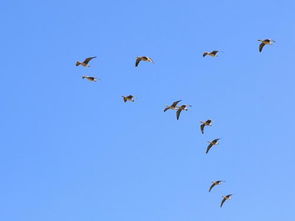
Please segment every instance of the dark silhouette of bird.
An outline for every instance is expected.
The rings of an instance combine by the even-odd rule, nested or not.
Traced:
[[[213,181],[212,184],[209,189],[209,193],[212,189],[212,188],[223,183],[224,181],[219,180],[217,181]]]
[[[220,207],[222,207],[225,202],[226,201],[231,199],[232,198],[232,194],[227,194],[229,195],[223,196],[223,198],[221,202]]]
[[[203,121],[205,122],[201,121],[200,130],[201,128],[201,133],[204,134],[204,130],[205,126],[212,126],[212,120],[208,119],[210,120]]]
[[[82,76],[82,79],[86,79],[90,81],[96,82],[97,80],[97,78],[96,77],[88,76]]]
[[[94,57],[90,57],[86,58],[83,62],[78,61],[76,62],[76,66],[82,65],[82,66],[86,67],[90,67],[89,64],[89,62],[93,59],[97,57],[95,55]]]
[[[209,142],[209,144],[207,148],[206,153],[206,155],[213,146],[218,144],[220,139],[221,138],[216,138],[218,139],[215,139]]]
[[[203,53],[203,57],[207,56],[208,55],[214,57],[216,57],[219,51],[217,50],[216,50],[209,52],[205,52]]]
[[[187,108],[192,106],[190,105],[180,105],[182,106],[178,107],[176,114],[176,117],[178,121],[180,116],[181,111],[185,110],[186,111],[189,109]]]
[[[172,105],[168,106],[164,109],[164,113],[165,112],[170,109],[175,110],[177,110],[178,106],[176,105],[183,100],[179,100],[174,102],[173,101]]]
[[[134,96],[133,95],[129,95],[127,96],[122,96],[125,103],[128,101],[134,102]]]
[[[141,61],[151,62],[154,63],[152,59],[150,57],[144,56],[139,56],[141,57],[136,57],[136,61],[135,66],[137,67]]]
[[[262,51],[265,45],[270,45],[274,43],[275,41],[271,39],[266,39],[262,40],[257,40],[261,42],[259,46],[259,52],[263,52]]]

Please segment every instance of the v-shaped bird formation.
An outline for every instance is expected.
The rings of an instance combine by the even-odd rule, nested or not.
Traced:
[[[188,111],[192,105],[188,104],[180,104],[183,100],[177,100],[172,103],[164,108],[164,112],[170,110],[174,110],[176,113],[176,119],[179,120],[180,116],[183,111]],[[135,67],[138,67],[141,62],[145,62],[154,63],[153,59],[149,57],[145,56],[138,56],[135,60]],[[210,119],[204,121],[200,121],[200,128],[201,134],[205,134],[205,128],[213,126],[213,121]],[[216,138],[208,142],[208,145],[205,152],[207,155],[212,148],[219,144],[221,138]],[[267,45],[271,45],[276,42],[271,39],[265,39],[263,40],[257,40],[262,43],[260,43],[258,49],[261,53],[266,44]],[[89,62],[97,57],[95,56],[91,57],[85,58],[83,62],[79,61],[76,62],[76,66],[90,67]],[[212,182],[209,188],[209,193],[218,186],[226,182],[222,180],[216,180]],[[203,57],[209,56],[213,57],[217,57],[220,51],[218,50],[209,51],[203,52]],[[124,103],[129,102],[135,102],[135,97],[132,95],[128,95],[126,96],[122,96]],[[232,194],[228,194],[223,196],[219,207],[223,207],[224,203],[232,198]],[[83,75],[81,79],[85,79],[89,81],[95,82],[100,79],[93,76]]]

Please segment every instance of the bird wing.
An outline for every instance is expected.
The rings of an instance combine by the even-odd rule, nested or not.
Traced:
[[[209,191],[209,193],[216,184],[215,183],[215,182],[210,186]]]
[[[262,42],[259,46],[259,52],[261,52],[263,48],[265,45],[266,44]]]
[[[213,145],[214,144],[210,143],[207,148],[206,153],[207,154],[212,147]]]
[[[219,52],[216,50],[214,51],[212,51],[211,54],[215,55]]]
[[[168,108],[167,106],[164,110],[164,112],[165,112],[170,109],[170,105]]]
[[[173,107],[176,107],[179,102],[181,102],[181,100],[179,100],[174,102],[173,103],[171,106]]]
[[[204,130],[205,124],[204,123],[200,125],[201,133],[204,134]]]
[[[223,198],[222,202],[221,200],[221,204],[220,206],[221,208],[226,200],[226,198]]]
[[[176,113],[177,121],[179,119],[181,111],[182,111],[182,109],[178,109]]]
[[[139,56],[136,60],[135,66],[137,67],[140,62],[142,58],[140,57]]]
[[[85,59],[83,63],[87,64],[93,59],[97,57],[95,56],[93,57],[89,57]]]

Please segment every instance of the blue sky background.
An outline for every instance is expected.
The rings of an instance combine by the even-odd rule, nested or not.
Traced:
[[[0,90],[2,105],[1,109],[0,196],[1,220],[10,221],[94,221],[98,220],[113,221],[153,221],[241,220],[293,221],[295,205],[293,184],[295,180],[294,145],[294,76],[295,2],[291,0],[277,1],[273,0],[247,1],[222,0],[194,1],[167,1],[155,0],[145,1],[75,1],[46,1],[3,1],[0,8],[2,77]],[[173,111],[162,112],[165,105],[182,98],[184,104],[191,104],[192,108],[177,121]],[[97,56],[90,68],[76,67],[75,62],[90,56]],[[258,52],[258,39],[271,38],[277,41],[274,45],[265,47],[262,53]],[[142,63],[138,68],[134,68],[135,56],[151,56],[156,64]],[[200,135],[199,120],[213,119],[214,126],[206,129],[205,135]],[[221,143],[205,155],[207,141],[221,136]],[[211,180],[226,179],[226,184],[217,187],[209,194],[208,190]],[[202,57],[203,51],[223,50],[218,58]],[[222,194],[234,193],[233,199],[219,209]],[[85,74],[102,78],[100,82],[95,83],[80,79]],[[136,103],[123,103],[121,95],[136,95]]]

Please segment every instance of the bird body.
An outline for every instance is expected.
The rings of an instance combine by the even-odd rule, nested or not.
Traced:
[[[181,111],[185,110],[186,111],[189,109],[187,108],[192,106],[190,105],[180,105],[182,106],[178,107],[176,114],[176,117],[178,121],[180,116]]]
[[[224,181],[219,180],[217,181],[213,181],[212,184],[209,189],[209,193],[212,189],[212,188],[223,183]]]
[[[262,52],[262,48],[263,49],[265,45],[270,45],[274,43],[275,41],[271,39],[266,39],[262,40],[257,40],[261,42],[259,46],[259,52]]]
[[[219,51],[217,50],[216,50],[209,52],[205,52],[203,53],[203,57],[207,56],[208,55],[214,57],[216,57]]]
[[[170,109],[175,110],[176,110],[180,107],[176,105],[180,102],[182,101],[180,100],[173,102],[172,105],[168,106],[164,109],[164,113],[165,112]]]
[[[141,61],[151,62],[154,63],[152,59],[150,57],[144,56],[139,56],[141,57],[136,57],[136,61],[135,66],[137,67]]]
[[[220,139],[221,138],[216,138],[218,139],[215,139],[209,142],[209,144],[207,148],[206,153],[206,155],[213,146],[218,144]]]
[[[82,76],[82,79],[86,79],[90,81],[96,82],[97,80],[97,78],[96,77],[88,76]]]
[[[206,120],[205,122],[201,121],[200,130],[201,128],[201,133],[204,134],[204,130],[205,126],[212,126],[212,120],[208,119],[210,120]]]
[[[94,57],[90,57],[86,58],[83,62],[78,61],[76,62],[76,66],[80,66],[79,65],[86,67],[90,67],[89,64],[89,62],[93,59],[97,57],[95,55]]]
[[[126,96],[122,96],[125,103],[128,101],[134,102],[134,96],[130,95]]]
[[[220,207],[222,207],[225,201],[230,200],[232,198],[232,194],[227,194],[229,195],[223,196],[223,198],[221,202]]]

